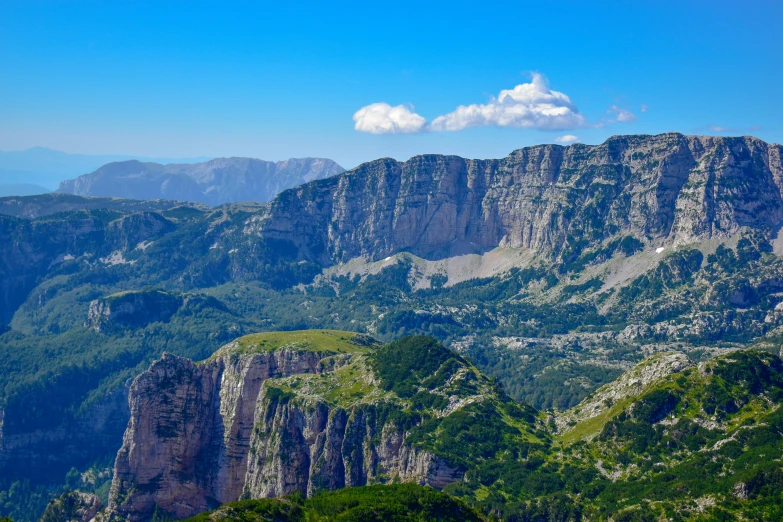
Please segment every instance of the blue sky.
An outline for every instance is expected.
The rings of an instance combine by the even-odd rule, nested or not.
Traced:
[[[348,167],[383,155],[403,159],[419,153],[451,153],[471,157],[502,157],[514,149],[571,135],[586,143],[597,143],[614,134],[680,132],[691,134],[751,134],[772,142],[783,142],[783,109],[779,100],[783,75],[783,1],[483,2],[273,2],[1,1],[0,9],[0,150],[19,150],[38,145],[76,153],[181,157],[242,155],[274,160],[304,156],[327,156]],[[523,84],[537,85],[516,97],[499,94]],[[367,105],[377,109],[354,121],[354,114]],[[395,116],[388,111],[401,105]]]

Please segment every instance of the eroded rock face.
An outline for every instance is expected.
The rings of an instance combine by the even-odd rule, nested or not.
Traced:
[[[367,163],[341,175],[286,191],[273,201],[269,209],[246,222],[245,232],[295,244],[301,258],[319,262],[325,266],[359,257],[378,259],[406,250],[426,258],[441,258],[469,252],[482,252],[499,246],[530,248],[546,254],[559,254],[578,247],[579,242],[595,243],[616,235],[631,235],[646,243],[686,244],[696,239],[728,236],[744,226],[762,229],[775,227],[783,218],[781,147],[751,137],[735,138],[689,136],[673,133],[654,136],[617,136],[600,145],[544,145],[517,150],[502,160],[470,160],[454,156],[424,155],[402,163],[388,158]]]
[[[188,360],[167,354],[134,381],[130,393],[131,418],[116,462],[112,498],[119,513],[129,513],[141,520],[157,506],[177,516],[188,516],[238,498],[242,491],[256,399],[263,381],[270,377],[315,370],[319,358],[316,354],[281,351],[272,354],[258,354],[246,357],[220,358],[198,366]],[[117,505],[117,496],[127,496],[122,505]]]
[[[280,496],[299,491],[308,496],[318,491],[398,479],[441,487],[459,478],[462,472],[431,454],[404,443],[405,434],[398,428],[380,423],[368,405],[346,408],[330,406],[321,401],[289,401],[287,396],[262,386],[267,378],[332,371],[351,359],[346,356],[283,348],[270,353],[239,354],[224,350],[216,357],[198,365],[186,359],[167,354],[134,381],[129,394],[131,417],[116,462],[107,520],[147,521],[156,508],[181,519],[243,497],[258,498]]]

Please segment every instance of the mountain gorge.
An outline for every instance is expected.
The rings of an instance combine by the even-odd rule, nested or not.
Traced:
[[[284,161],[272,162],[249,158],[218,158],[203,163],[162,165],[157,163],[132,160],[109,163],[90,173],[60,183],[58,192],[86,196],[111,197],[145,200],[163,199],[195,202],[213,206],[243,201],[268,202],[282,191],[303,183],[328,177],[341,173],[344,169],[331,160],[320,158],[291,159]]]
[[[777,453],[777,358],[783,339],[783,244],[778,236],[783,220],[781,146],[754,139],[666,135],[615,137],[600,145],[545,145],[521,149],[500,160],[471,160],[450,156],[422,155],[401,163],[387,158],[284,191],[267,203],[200,204],[165,200],[145,201],[60,194],[0,199],[0,515],[26,521],[41,514],[55,483],[98,495],[112,517],[159,512],[185,517],[243,497],[308,494],[343,486],[409,481],[441,487],[486,512],[511,520],[531,520],[574,507],[585,519],[662,516],[677,520],[726,511],[753,519],[751,500],[774,495],[753,485],[777,477],[775,455],[764,469],[759,456]],[[379,358],[398,339],[421,334],[437,338],[450,352],[432,348],[440,365],[408,381]],[[454,442],[482,433],[474,419],[494,419],[486,423],[499,447]],[[324,331],[329,339],[273,341],[274,331]],[[691,465],[725,476],[708,487],[701,478],[684,474]],[[650,392],[663,415],[640,413]],[[104,469],[116,463],[111,496]],[[291,442],[293,460],[281,458],[283,441]],[[291,509],[316,509],[289,498]],[[204,171],[205,180],[221,169],[216,163]],[[655,496],[648,483],[668,494],[644,504]],[[759,516],[775,519],[762,501]],[[388,410],[405,414],[390,421]]]

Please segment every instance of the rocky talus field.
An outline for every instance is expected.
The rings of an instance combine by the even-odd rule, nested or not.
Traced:
[[[290,164],[291,187],[268,200],[244,202],[222,198],[186,202],[185,192],[138,194],[139,200],[63,194],[0,198],[0,514],[19,522],[75,511],[109,518],[210,516],[261,517],[277,511],[313,520],[381,509],[360,488],[410,484],[412,489],[386,490],[392,509],[442,502],[481,516],[513,520],[776,520],[781,502],[777,378],[783,335],[783,147],[753,138],[668,135],[616,136],[599,145],[544,145],[519,149],[502,159],[478,160],[429,154],[401,162],[386,157],[341,173],[324,163]],[[173,166],[113,164],[81,180],[85,183],[186,175],[202,193],[256,164],[215,161],[184,175]],[[398,374],[384,354],[412,345],[430,355]],[[334,512],[316,499],[331,495]],[[346,486],[344,496],[327,492]]]

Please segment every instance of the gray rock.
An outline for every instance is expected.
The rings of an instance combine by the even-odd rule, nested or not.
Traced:
[[[429,259],[489,250],[498,246],[528,248],[549,255],[568,256],[613,237],[631,235],[648,245],[679,245],[702,239],[729,237],[745,226],[772,232],[783,219],[781,148],[751,137],[733,138],[690,136],[672,133],[653,136],[614,136],[601,145],[543,145],[521,149],[500,160],[470,160],[454,156],[424,155],[402,163],[388,158],[366,163],[344,174],[281,193],[266,210],[248,220],[244,232],[291,243],[299,250],[299,257],[327,266],[359,257],[377,260],[404,250]]]

